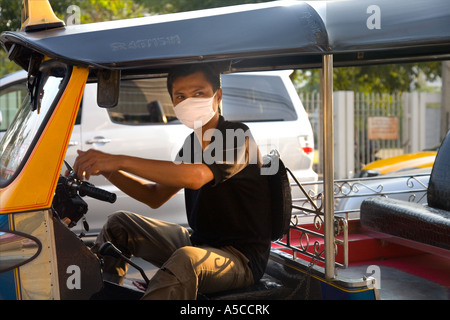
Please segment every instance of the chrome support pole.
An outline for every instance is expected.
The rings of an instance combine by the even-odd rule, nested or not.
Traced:
[[[330,280],[335,278],[335,247],[334,224],[334,152],[333,104],[333,55],[324,55],[321,80],[322,110],[322,134],[323,174],[324,188],[323,192],[324,196],[323,204],[324,212],[324,247],[325,252],[324,256],[325,260],[325,279]]]

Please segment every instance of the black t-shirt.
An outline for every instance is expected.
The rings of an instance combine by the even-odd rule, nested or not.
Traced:
[[[259,280],[264,273],[270,251],[271,222],[270,224],[270,197],[267,177],[261,174],[258,151],[256,144],[247,126],[241,123],[229,122],[220,117],[219,123],[211,138],[209,146],[203,151],[195,132],[188,136],[175,161],[186,163],[204,163],[210,168],[214,175],[214,179],[198,190],[185,189],[185,198],[188,221],[192,231],[191,240],[194,245],[200,245],[205,244],[218,247],[231,245],[243,253],[248,259],[255,281]]]

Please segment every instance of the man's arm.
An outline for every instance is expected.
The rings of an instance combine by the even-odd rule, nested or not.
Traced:
[[[157,183],[150,182],[144,179],[130,175],[122,171],[115,171],[104,175],[111,183],[115,185],[121,190],[128,195],[141,202],[146,204],[154,209],[158,208],[170,199],[181,189],[177,187],[172,187]]]
[[[153,160],[121,155],[113,155],[94,150],[89,150],[85,152],[78,151],[79,155],[76,160],[74,166],[74,170],[80,178],[83,176],[87,179],[92,175],[103,175],[123,191],[134,198],[148,204],[150,200],[152,203],[151,207],[162,204],[182,188],[198,189],[213,179],[213,172],[204,164],[178,164],[168,161]],[[127,173],[134,175],[156,183],[155,185],[126,174]]]

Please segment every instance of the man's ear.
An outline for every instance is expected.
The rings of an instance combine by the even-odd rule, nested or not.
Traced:
[[[220,103],[222,101],[222,97],[223,93],[222,88],[219,88],[216,93],[216,98],[219,100],[216,100]]]
[[[217,105],[219,110],[219,114],[222,114],[222,107],[221,109],[222,97],[223,93],[222,88],[219,88],[216,93],[215,98],[217,102]]]

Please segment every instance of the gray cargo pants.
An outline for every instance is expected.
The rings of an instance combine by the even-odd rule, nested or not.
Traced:
[[[176,224],[165,222],[124,211],[119,211],[110,216],[99,235],[91,251],[96,252],[104,242],[110,241],[127,256],[134,256],[142,258],[160,268],[151,279],[143,299],[196,299],[198,291],[204,294],[245,287],[253,284],[253,276],[248,264],[248,259],[238,250],[230,246],[218,248],[206,246],[192,246],[188,231],[183,227]],[[123,280],[127,271],[128,265],[123,259],[116,259],[109,257],[104,257],[104,272]]]

